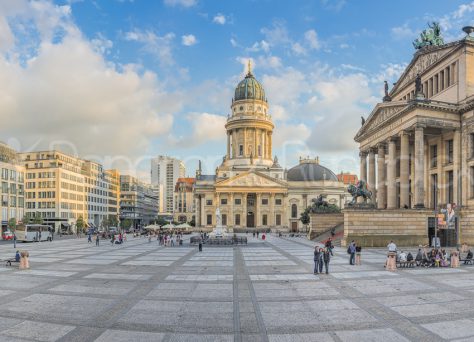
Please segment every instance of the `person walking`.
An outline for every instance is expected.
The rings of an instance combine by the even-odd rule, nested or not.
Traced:
[[[318,271],[319,269],[322,256],[322,255],[318,246],[315,246],[314,253],[314,274],[318,274]]]
[[[360,245],[358,244],[356,244],[356,249],[355,264],[357,265],[361,265],[361,251],[362,249]]]
[[[329,266],[331,255],[330,257],[330,252],[328,248],[327,247],[324,251],[323,255],[323,259],[325,268],[325,273],[328,274],[329,274]]]
[[[332,257],[333,255],[332,249],[334,248],[334,247],[332,243],[332,239],[331,237],[326,241],[325,246],[327,248],[329,248],[331,255]]]
[[[99,240],[100,242],[99,238],[99,234],[97,232],[96,237],[96,246],[99,246]]]
[[[88,243],[92,243],[92,238],[91,233],[88,233]]]
[[[354,240],[352,240],[348,248],[348,252],[350,255],[350,259],[349,261],[350,265],[354,265],[355,263],[354,264],[355,259],[356,247]]]

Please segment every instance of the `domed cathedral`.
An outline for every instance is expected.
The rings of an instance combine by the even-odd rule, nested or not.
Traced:
[[[318,159],[301,159],[299,165],[287,171],[281,167],[276,156],[272,155],[272,137],[274,128],[264,87],[253,75],[249,61],[248,71],[244,79],[237,85],[225,127],[227,135],[227,150],[220,166],[216,168],[216,175],[204,175],[200,165],[196,173],[195,197],[196,205],[196,227],[210,229],[216,225],[215,211],[219,207],[222,217],[222,224],[230,230],[258,228],[263,229],[270,228],[298,230],[302,230],[303,226],[299,219],[301,214],[311,203],[311,199],[318,197],[320,194],[327,195],[327,201],[343,207],[345,189],[332,171],[320,165]]]

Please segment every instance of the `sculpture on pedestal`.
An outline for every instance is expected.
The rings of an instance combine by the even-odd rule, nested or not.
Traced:
[[[364,202],[371,199],[372,197],[372,192],[368,189],[367,184],[364,180],[359,180],[355,186],[351,184],[352,185],[349,185],[347,189],[350,194],[351,194],[353,198],[349,205],[353,205],[356,204],[358,197],[363,197]]]

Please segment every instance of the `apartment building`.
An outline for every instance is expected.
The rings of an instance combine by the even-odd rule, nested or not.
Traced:
[[[182,223],[187,222],[193,221],[195,213],[194,198],[194,187],[196,179],[194,178],[178,178],[175,186],[174,195],[175,199],[174,200],[175,205],[174,210],[174,221]]]
[[[159,200],[159,214],[173,214],[173,210],[175,206],[174,199],[174,190],[177,180],[185,176],[185,167],[183,162],[175,158],[160,155],[158,157],[151,159],[151,182],[153,186],[161,186],[158,194],[160,195]]]

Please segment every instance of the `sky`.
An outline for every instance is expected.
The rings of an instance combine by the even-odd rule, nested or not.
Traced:
[[[200,159],[206,173],[213,173],[226,151],[225,125],[235,87],[245,74],[248,59],[252,61],[254,75],[265,87],[274,124],[273,151],[282,166],[288,168],[296,165],[301,156],[320,157],[321,163],[337,173],[343,171],[358,172],[358,147],[353,138],[360,127],[361,116],[367,117],[376,103],[383,97],[383,80],[394,83],[411,60],[415,51],[411,43],[432,20],[440,22],[445,42],[463,38],[462,26],[474,25],[474,1],[442,0],[417,1],[319,0],[280,1],[274,0],[209,1],[205,0],[65,0],[51,1],[0,0],[0,79],[3,87],[0,93],[0,139],[20,151],[57,149],[102,163],[107,168],[116,168],[149,180],[150,158],[157,155],[168,155],[183,159],[187,168],[186,175],[193,176]]]

